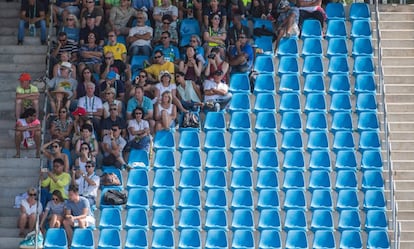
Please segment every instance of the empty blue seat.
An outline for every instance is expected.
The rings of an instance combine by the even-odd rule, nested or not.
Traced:
[[[127,209],[136,208],[140,208],[147,209],[149,208],[148,199],[148,193],[146,189],[134,188],[133,188],[128,191],[128,198],[127,203],[126,205]]]
[[[329,148],[327,133],[328,132],[320,131],[311,131],[308,136],[307,149],[308,152],[312,152],[314,150],[328,150]]]
[[[154,139],[153,147],[155,151],[162,149],[175,150],[175,144],[174,133],[170,131],[167,131],[163,130],[165,131],[160,131],[156,132]]]
[[[142,208],[129,208],[127,212],[125,223],[125,228],[126,230],[133,229],[141,229],[148,230],[148,220],[146,210]]]
[[[271,21],[269,20],[257,18],[256,18],[254,19],[253,20],[253,28],[263,28],[267,30],[272,32],[273,30],[273,25]]]
[[[185,208],[187,209],[182,209],[180,212],[180,216],[177,228],[182,231],[188,229],[201,230],[201,221],[200,210],[191,208]]]
[[[254,238],[253,231],[247,230],[237,230],[233,232],[232,247],[230,248],[239,249],[254,249],[255,247],[255,242]]]
[[[309,112],[307,116],[306,125],[305,129],[308,133],[312,131],[327,131],[327,127],[328,129],[326,114],[323,112]]]
[[[258,223],[257,228],[260,231],[271,229],[276,230],[281,230],[281,226],[279,210],[273,209],[264,209],[260,211],[259,219]]]
[[[281,116],[282,116],[281,119],[280,130],[284,133],[288,131],[301,131],[302,129],[302,122],[301,117],[299,112],[293,111],[289,111],[287,112],[283,112]]]
[[[348,55],[347,40],[345,37],[337,37],[333,38],[330,38],[328,42],[328,46],[327,48],[326,55],[329,59],[334,56],[346,56]]]
[[[300,84],[299,75],[296,73],[288,73],[286,74],[282,74],[280,77],[278,93],[281,94],[291,92],[299,94],[300,92]]]
[[[334,74],[349,74],[349,70],[348,59],[346,55],[334,55],[336,56],[332,56],[329,58],[328,71],[328,75],[331,76]]]
[[[357,169],[357,165],[355,151],[353,150],[341,150],[343,151],[338,151],[336,154],[335,169],[336,171],[343,170],[351,170],[356,171]]]
[[[265,150],[277,150],[278,146],[277,147],[277,142],[276,133],[275,133],[271,131],[260,131],[257,135],[256,139],[256,143],[255,148],[256,152],[260,153],[260,151]]]
[[[389,249],[390,247],[390,241],[388,235],[388,231],[384,230],[374,230],[368,232],[367,243],[367,248],[370,249]]]
[[[256,185],[256,190],[269,189],[277,189],[279,188],[277,172],[276,170],[260,170],[258,173]]]
[[[168,169],[175,170],[175,158],[174,151],[170,150],[162,149],[155,151],[155,156],[153,166],[154,169]]]
[[[253,180],[251,171],[239,169],[232,171],[232,176],[231,180],[230,187],[231,190],[238,189],[250,189],[250,191],[253,187]]]
[[[368,211],[369,210],[386,210],[386,202],[384,192],[383,190],[371,189],[364,191],[364,197],[363,206],[364,210]]]
[[[292,150],[287,150],[285,151],[283,163],[282,168],[285,171],[293,170],[298,171],[305,171],[305,165],[303,152],[304,151],[295,149],[290,149]],[[291,137],[294,138],[299,139],[296,137]]]
[[[250,82],[249,75],[246,73],[235,73],[231,75],[229,82],[229,91],[232,93],[245,93],[250,94]]]
[[[325,170],[313,170],[310,175],[308,189],[311,192],[318,189],[331,190],[331,185],[329,172]]]
[[[131,169],[128,174],[127,185],[126,184],[127,190],[128,190],[132,188],[140,188],[147,189],[149,188],[148,181],[148,174],[146,169],[136,168],[132,169]]]
[[[120,231],[116,229],[112,229],[108,228],[109,229],[103,229],[100,231],[98,243],[98,249],[109,249],[107,248],[116,249],[120,249],[122,248],[121,244]]]
[[[180,133],[179,146],[178,144],[179,151],[187,150],[190,149],[199,150],[200,148],[200,141],[199,136],[197,131],[193,130],[184,130]]]
[[[147,152],[144,150],[142,150],[132,149],[129,155],[128,161],[128,165],[129,165],[132,167],[141,167],[148,168],[149,166],[148,152]]]
[[[201,188],[201,178],[200,173],[198,170],[192,169],[185,169],[181,171],[179,184],[178,187],[180,190],[189,188],[192,189],[196,189],[200,190]]]
[[[303,91],[305,94],[306,95],[310,93],[323,93],[325,92],[325,88],[324,75],[321,73],[310,73],[305,76],[304,88]]]
[[[148,243],[146,230],[140,229],[131,229],[127,231],[126,236],[124,249],[144,249],[148,248]]]
[[[73,235],[72,239],[71,246],[70,248],[77,249],[94,249],[95,247],[95,243],[94,239],[93,230],[92,229],[84,228],[78,228],[73,231]],[[60,241],[64,241],[64,239],[62,240],[60,236]]]
[[[298,93],[285,93],[281,95],[279,107],[279,112],[284,113],[282,112],[293,111],[300,112],[301,110],[300,100],[299,95]]]
[[[330,111],[331,113],[340,112],[350,112],[352,111],[352,107],[350,97],[348,94],[344,93],[334,93],[336,94],[332,94],[330,107]]]
[[[308,248],[308,241],[306,233],[306,231],[300,230],[291,230],[287,232],[286,239],[286,244],[285,249],[304,249]]]
[[[314,235],[313,244],[313,249],[334,249],[336,248],[334,232],[333,231],[325,230],[317,230],[319,231],[315,231]]]
[[[387,218],[386,211],[380,210],[369,210],[366,212],[365,229],[368,232],[375,230],[382,230],[387,231],[388,227],[387,223]]]
[[[274,230],[268,229],[270,230],[264,230],[260,232],[259,249],[281,249],[282,247],[282,242],[280,236],[280,231],[276,230],[272,229]]]
[[[255,61],[253,68],[253,70],[259,73],[272,73],[276,70],[275,69],[273,62],[273,56],[271,55],[261,54],[256,56]]]
[[[361,249],[363,248],[362,244],[362,240],[360,231],[354,230],[345,230],[341,232],[339,247],[343,249]]]
[[[310,205],[310,209],[313,210],[323,209],[328,210],[333,210],[333,204],[332,200],[331,191],[326,189],[316,189],[312,191],[312,195]]]
[[[254,129],[256,133],[260,132],[261,131],[276,131],[277,127],[276,117],[274,112],[260,112],[258,113],[257,113],[255,125]]]
[[[204,230],[209,231],[207,230],[214,229],[228,230],[228,226],[226,210],[222,209],[211,209],[207,210],[206,215],[204,226]]]
[[[345,210],[348,209],[358,210],[359,206],[359,204],[357,192],[356,190],[348,189],[343,189],[338,191],[337,201],[336,210],[339,211]]]
[[[186,46],[190,43],[190,39],[192,35],[196,35],[200,36],[201,34],[200,26],[197,20],[193,18],[185,18],[183,19],[182,19],[180,24],[179,27],[180,38],[180,42],[179,46],[181,47],[185,47]]]
[[[224,135],[224,133],[225,132],[212,130],[206,133],[204,144],[204,151],[207,152],[211,150],[224,150],[226,149],[226,145]]]
[[[162,208],[154,209],[151,229],[153,230],[160,229],[171,229],[171,230],[175,229],[175,223],[174,214],[172,210],[170,209]]]
[[[317,38],[322,39],[322,29],[321,24],[318,20],[312,19],[305,19],[302,25],[301,38],[301,39],[312,38]]]
[[[309,93],[308,95],[307,93],[306,100],[304,110],[305,113],[316,112],[326,112],[326,105],[325,94],[323,93]]]
[[[207,150],[207,155],[205,165],[205,169],[209,170],[212,169],[217,169],[227,171],[227,160],[226,151],[222,150],[209,150],[208,152]]]
[[[238,230],[244,229],[245,230],[254,230],[254,218],[253,211],[248,209],[237,209],[233,211],[233,214],[231,226],[233,231]]]
[[[309,56],[322,56],[323,54],[322,43],[321,39],[317,38],[308,38],[303,41],[302,52],[302,54],[300,54],[304,57]]]
[[[360,20],[356,20],[352,22],[350,34],[351,39],[353,40],[356,38],[371,38],[372,36],[372,34],[370,24],[370,20],[366,20],[362,19]]]
[[[154,190],[161,188],[168,188],[174,190],[175,190],[175,183],[174,174],[173,170],[167,169],[159,169],[155,171],[154,176],[152,187],[153,191]]]
[[[344,189],[346,189],[357,190],[358,185],[357,181],[357,177],[355,171],[351,170],[340,170],[342,171],[338,171],[336,175],[335,190],[338,191]]]
[[[252,209],[254,208],[253,195],[251,190],[247,189],[235,189],[233,192],[233,198],[232,196],[231,206],[232,210],[241,209]]]
[[[175,208],[174,191],[171,189],[159,188],[154,191],[153,201],[152,204],[152,208],[155,209],[161,208],[172,209],[174,210]]]
[[[286,211],[285,219],[284,224],[284,228],[282,228],[286,231],[293,230],[302,230],[306,231],[307,229],[306,215],[304,210],[295,209],[291,209]]]
[[[279,58],[283,57],[284,56],[298,56],[298,48],[297,39],[290,37],[288,38],[282,38],[279,43],[277,50],[277,54]]]
[[[276,86],[273,73],[261,73],[256,76],[254,83],[254,89],[253,93],[256,95],[259,93],[268,93],[275,94],[276,92],[275,86]]]
[[[347,36],[346,25],[345,20],[329,20],[329,22],[327,22],[326,39],[339,38],[346,38]]]
[[[250,112],[238,111],[237,112],[233,112],[231,115],[229,127],[229,131],[231,132],[238,131],[245,131],[250,132],[251,130],[251,125]]]
[[[339,151],[340,150],[351,150],[355,148],[355,145],[352,131],[337,131],[334,135],[334,140],[333,142],[332,149],[335,153]]]
[[[290,150],[298,150],[302,151],[303,150],[302,133],[301,131],[287,131],[283,133],[281,149],[282,152],[286,152]]]
[[[131,58],[130,64],[131,66],[131,71],[134,72],[138,72],[141,70],[145,68],[145,61],[149,62],[150,60],[149,56],[143,55],[133,55]],[[120,37],[119,35],[118,37]]]
[[[258,36],[254,38],[254,45],[258,46],[257,47],[262,49],[264,54],[273,54],[274,48],[273,50],[273,45],[272,36]]]
[[[373,60],[374,59],[370,56],[358,56],[354,58],[353,73],[354,76],[356,76],[360,74],[374,74],[375,72],[375,66]]]
[[[112,208],[108,207],[109,208],[102,208],[99,223],[99,229],[104,229],[109,228],[121,230],[122,228],[122,224],[121,213],[120,209],[116,208]]]
[[[309,170],[322,170],[331,171],[331,160],[330,156],[329,151],[325,150],[315,150],[310,153],[309,165],[308,166]]]
[[[280,205],[279,201],[278,190],[276,189],[261,189],[259,193],[258,202],[257,200],[257,205],[256,209],[259,210],[263,210],[267,209],[278,210],[280,209]]]
[[[361,228],[361,221],[359,213],[359,210],[355,210],[349,209],[351,210],[343,210],[339,212],[339,216],[337,230],[342,231],[350,230],[354,230],[359,231]]]
[[[180,196],[178,204],[178,208],[181,209],[191,208],[192,209],[201,209],[201,202],[200,191],[196,189],[192,189],[187,188],[180,190]]]
[[[230,165],[231,170],[244,170],[253,171],[253,164],[251,152],[250,150],[239,149],[241,150],[235,150],[232,155],[231,166]]]
[[[256,114],[260,112],[266,111],[267,112],[276,112],[276,108],[275,97],[273,94],[269,93],[259,93],[258,95],[257,93],[256,100],[254,106],[254,111]]]
[[[227,249],[228,247],[228,242],[227,233],[225,230],[219,229],[211,229],[207,231],[205,246],[206,249]]]
[[[174,249],[175,242],[173,230],[169,229],[155,229],[153,232],[152,243],[151,248],[156,249]]]
[[[339,111],[333,113],[331,129],[331,132],[335,134],[336,132],[343,131],[352,131],[353,129],[352,124],[353,126],[352,120],[352,116],[350,112],[347,112]]]
[[[363,173],[361,187],[363,191],[370,190],[368,189],[384,190],[384,180],[382,175],[382,171],[376,170],[365,170]]]
[[[377,111],[377,107],[376,96],[374,93],[361,93],[357,95],[356,105],[356,109],[357,113],[363,112],[366,111],[376,112]]]
[[[213,209],[222,209],[226,210],[228,209],[227,204],[226,190],[224,189],[218,189],[213,188],[215,189],[208,189],[207,192],[204,209],[206,210]]]
[[[204,124],[204,131],[207,132],[211,130],[225,131],[226,129],[226,124],[225,117],[223,112],[208,112],[206,115],[205,121]],[[236,100],[237,102],[237,98],[236,96]]]
[[[302,75],[306,77],[309,74],[324,74],[323,61],[323,60],[322,56],[314,56],[308,55],[310,56],[306,56],[304,59],[302,70]]]
[[[289,210],[293,209],[296,210],[300,209],[301,210],[305,210],[306,208],[306,201],[305,192],[304,190],[296,189],[287,189],[285,193],[285,197],[284,204],[283,206],[284,210]]]
[[[362,153],[367,150],[380,150],[381,148],[381,143],[379,135],[377,131],[364,131],[360,132],[360,138],[359,143],[358,150]]]
[[[183,229],[180,233],[179,241],[178,244],[178,248],[181,249],[195,249],[199,248],[201,249],[201,236],[199,231],[194,229]]]
[[[356,94],[363,93],[375,93],[376,91],[376,85],[374,75],[370,73],[366,74],[359,74],[355,76],[355,85],[354,90]]]
[[[379,131],[379,123],[378,118],[376,112],[360,112],[358,116],[358,121],[357,128],[359,132],[366,131],[366,130],[371,131]]]
[[[377,170],[382,171],[383,169],[383,164],[382,160],[381,151],[377,150],[365,150],[362,152],[361,161],[361,169],[362,171],[373,170]]]
[[[373,48],[371,39],[362,37],[360,38],[355,38],[353,42],[352,51],[352,55],[355,59],[356,56],[373,56]]]
[[[67,237],[65,230],[62,228],[49,228],[46,233],[44,243],[44,248],[53,249],[66,249],[68,248],[68,244]],[[43,245],[39,243],[38,247],[42,247]]]
[[[250,133],[247,131],[242,131],[236,130],[238,131],[234,131],[231,135],[231,138],[229,148],[230,151],[233,152],[237,150],[251,150],[252,148]]]
[[[326,12],[327,17],[326,17],[328,21],[333,20],[339,19],[341,20],[345,20],[345,15],[344,6],[342,3],[336,2],[329,2],[326,6],[325,12]]]
[[[349,19],[352,21],[360,19],[370,19],[371,14],[370,12],[369,5],[365,3],[358,3],[354,2],[356,3],[352,3],[350,8]]]
[[[320,230],[327,230],[334,231],[334,225],[332,212],[331,210],[317,209],[319,210],[314,210],[312,213],[312,218],[310,228],[312,231],[316,232]]]
[[[180,165],[179,163],[180,170],[191,169],[198,170],[196,171],[201,171],[202,163],[201,165],[201,160],[200,151],[198,150],[184,150],[186,151],[182,151],[181,154]]]
[[[236,93],[232,95],[232,98],[230,102],[228,110],[230,113],[231,114],[236,111],[245,111],[250,112],[251,110],[251,106],[249,94],[245,93]]]
[[[330,82],[329,91],[330,94],[341,93],[350,94],[350,86],[349,75],[347,74],[332,74],[330,78]]]
[[[299,70],[298,61],[296,56],[282,56],[279,60],[278,68],[278,72],[277,70],[279,77],[280,77],[285,74],[299,74]]]

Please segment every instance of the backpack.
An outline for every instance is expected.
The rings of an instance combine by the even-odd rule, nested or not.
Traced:
[[[193,112],[186,112],[185,114],[184,112],[183,120],[181,126],[183,128],[199,128],[200,126],[199,120],[199,116]]]
[[[122,205],[127,203],[127,194],[118,190],[112,189],[108,189],[104,194],[104,199],[103,197],[104,204],[109,205]]]
[[[109,173],[105,173],[101,176],[100,180],[100,184],[106,186],[117,186],[121,185],[120,179],[118,177],[115,173],[111,172]]]

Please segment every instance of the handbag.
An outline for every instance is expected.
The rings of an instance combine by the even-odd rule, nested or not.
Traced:
[[[104,204],[111,205],[122,205],[127,203],[127,194],[118,190],[112,189],[110,189],[104,193],[104,199],[103,197]]]

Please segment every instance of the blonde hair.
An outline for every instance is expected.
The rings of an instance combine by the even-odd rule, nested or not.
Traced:
[[[77,19],[76,15],[72,14],[70,14],[66,17],[69,18],[73,18],[74,20],[75,27],[78,28],[80,27],[80,24],[78,18]],[[67,25],[67,21],[65,19],[65,21]]]
[[[168,91],[163,92],[161,96],[162,98],[165,94],[166,95],[169,97],[169,101],[168,101],[170,105],[172,102],[172,96],[171,92],[167,90]]]

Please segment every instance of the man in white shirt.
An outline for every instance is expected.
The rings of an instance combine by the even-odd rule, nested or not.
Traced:
[[[79,194],[84,197],[88,199],[89,202],[91,207],[96,204],[96,199],[98,194],[98,190],[100,185],[100,178],[99,176],[95,174],[95,163],[92,161],[87,161],[86,166],[85,164],[86,172],[82,172],[81,175],[76,181],[79,187]]]
[[[150,57],[152,52],[151,42],[153,34],[153,28],[145,24],[148,18],[147,14],[142,11],[138,11],[137,16],[137,23],[136,27],[131,28],[128,35],[127,39],[127,43],[130,47],[129,48],[128,55],[130,58],[135,55],[144,55]]]
[[[78,107],[81,107],[85,109],[87,113],[87,116],[92,120],[94,128],[97,132],[97,134],[100,134],[100,124],[101,118],[103,115],[103,104],[101,98],[98,97],[94,95],[95,89],[95,85],[92,83],[87,83],[86,86],[86,94],[85,96],[80,98],[78,102]]]
[[[210,111],[214,110],[217,111],[224,109],[231,99],[232,95],[228,91],[228,85],[222,81],[223,76],[223,72],[220,70],[215,71],[213,76],[213,80],[206,80],[204,83],[204,101],[206,104],[204,108]]]

